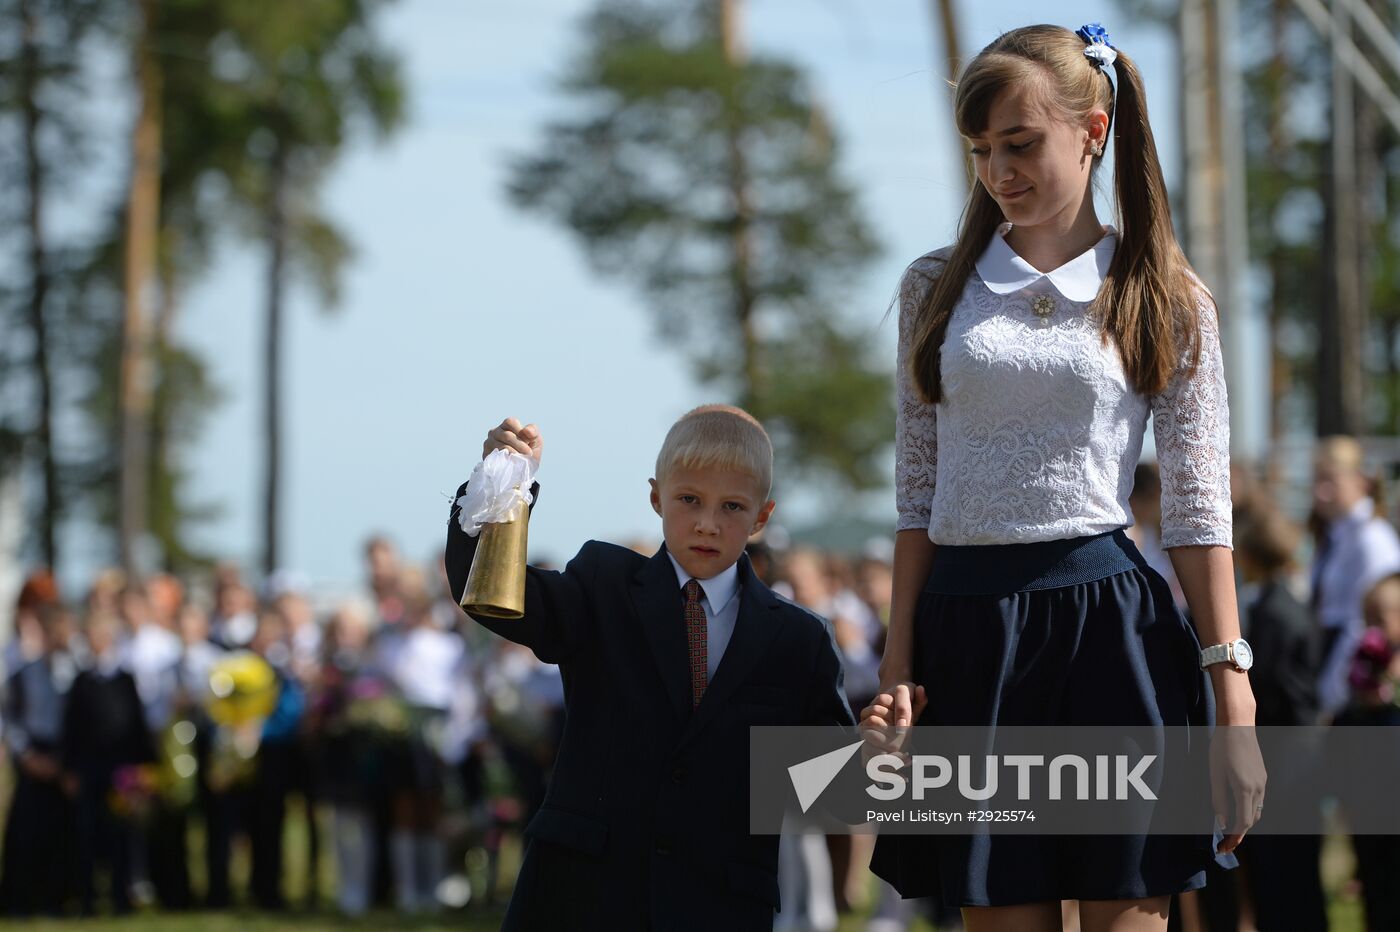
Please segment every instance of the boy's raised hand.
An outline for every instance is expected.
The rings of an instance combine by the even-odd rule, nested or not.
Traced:
[[[483,445],[483,459],[496,449],[506,449],[518,452],[535,460],[537,467],[541,459],[543,447],[542,434],[535,424],[524,425],[516,418],[508,417],[497,426],[489,431]]]

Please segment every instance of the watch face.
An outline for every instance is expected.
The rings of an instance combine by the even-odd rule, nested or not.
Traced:
[[[1243,639],[1237,639],[1233,644],[1233,659],[1240,669],[1244,670],[1248,670],[1252,667],[1253,661],[1253,655],[1252,650],[1248,643]]]

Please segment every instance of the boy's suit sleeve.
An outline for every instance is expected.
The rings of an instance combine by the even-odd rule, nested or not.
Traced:
[[[823,618],[823,636],[817,652],[806,716],[806,725],[854,725],[854,719],[844,692],[844,670],[839,650],[835,642],[833,626]]]
[[[594,572],[594,561],[589,545],[585,546],[562,572],[547,571],[527,566],[525,612],[521,619],[500,619],[473,615],[474,620],[503,637],[532,649],[539,659],[548,663],[559,663],[567,659],[585,639],[591,626],[589,601],[586,594]],[[470,537],[460,527],[458,501],[467,489],[465,482],[454,496],[449,518],[445,557],[445,565],[453,600],[460,603],[479,538]],[[532,499],[538,500],[539,486],[537,482],[532,488]]]
[[[844,692],[844,668],[839,649],[836,645],[833,626],[829,620],[823,619],[823,631],[812,675],[805,724],[810,725],[850,727],[855,721]],[[859,825],[865,822],[865,811],[862,807],[866,782],[863,769],[854,765],[842,768],[816,805],[822,813],[846,825]]]

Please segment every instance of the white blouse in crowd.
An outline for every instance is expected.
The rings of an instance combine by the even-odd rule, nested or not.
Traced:
[[[1345,707],[1352,693],[1348,677],[1352,660],[1366,627],[1363,598],[1378,581],[1391,573],[1400,572],[1400,538],[1392,525],[1376,514],[1374,500],[1366,497],[1359,500],[1348,513],[1331,522],[1326,531],[1327,542],[1314,556],[1312,598],[1318,623],[1323,629],[1336,629],[1340,632],[1319,674],[1318,687],[1320,708],[1325,714],[1334,715]]]
[[[951,251],[948,247],[922,256],[906,272],[900,286],[896,453],[898,529],[923,528],[937,544],[976,545],[1047,541],[1102,533],[1132,525],[1128,498],[1151,412],[1162,484],[1161,546],[1232,545],[1228,409],[1216,311],[1203,285],[1195,308],[1201,327],[1201,356],[1193,375],[1185,353],[1164,392],[1147,398],[1137,393],[1128,382],[1115,344],[1101,340],[1099,324],[1087,311],[1107,272],[1118,238],[1112,227],[1094,247],[1047,274],[1020,259],[1003,238],[1010,225],[1003,223],[977,263],[955,307],[941,352],[943,401],[934,406],[921,400],[908,369],[918,307]]]

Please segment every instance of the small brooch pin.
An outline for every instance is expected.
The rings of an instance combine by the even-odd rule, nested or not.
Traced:
[[[1030,304],[1033,312],[1039,319],[1042,326],[1048,326],[1050,316],[1054,314],[1056,307],[1056,301],[1048,294],[1042,294],[1035,297]]]

